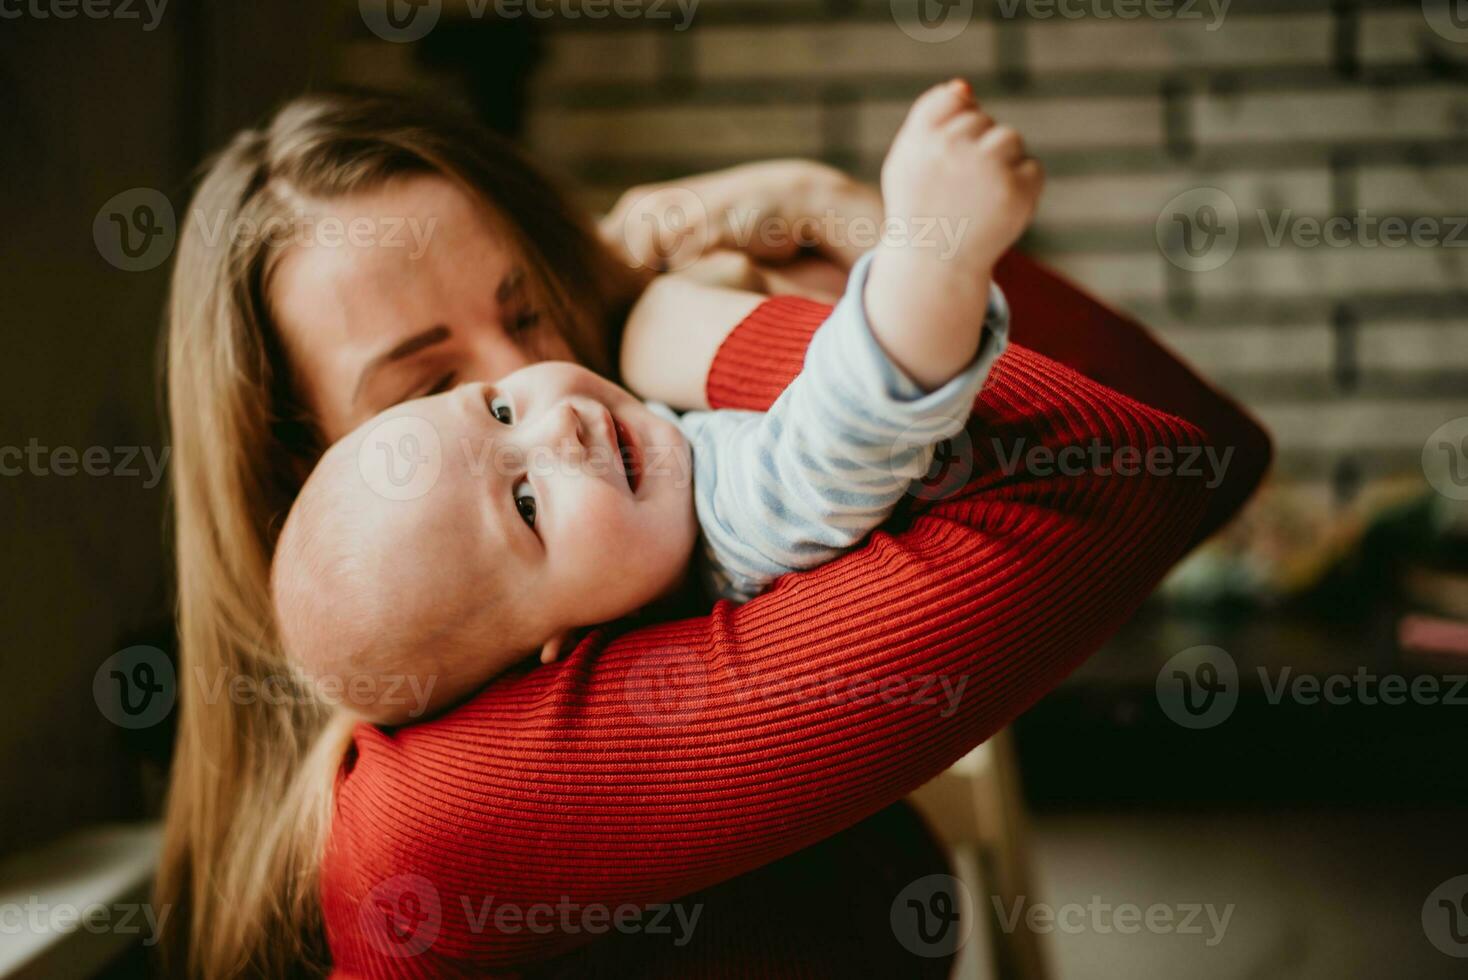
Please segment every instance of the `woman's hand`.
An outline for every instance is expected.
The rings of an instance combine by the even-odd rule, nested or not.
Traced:
[[[604,240],[632,266],[667,271],[684,271],[718,249],[738,250],[760,265],[780,266],[812,252],[848,270],[864,249],[852,245],[848,231],[855,220],[879,225],[883,215],[880,193],[831,167],[807,160],[778,160],[745,165],[678,181],[635,187],[625,193],[599,227]]]

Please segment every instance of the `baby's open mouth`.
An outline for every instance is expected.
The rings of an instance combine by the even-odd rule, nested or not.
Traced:
[[[640,484],[641,474],[640,466],[634,444],[627,429],[622,422],[614,417],[613,424],[617,442],[617,448],[622,461],[624,473],[627,479],[629,488],[635,494]]]

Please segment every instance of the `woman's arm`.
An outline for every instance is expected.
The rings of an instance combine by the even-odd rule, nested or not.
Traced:
[[[826,164],[799,159],[767,161],[628,190],[600,223],[601,236],[631,265],[679,272],[714,250],[734,249],[763,264],[778,266],[810,252],[848,270],[873,243],[853,234],[854,226],[869,238],[879,231],[884,212],[879,192]]]
[[[323,904],[338,968],[365,974],[391,954],[384,919],[369,912],[375,887],[402,874],[430,884],[445,909],[433,946],[414,962],[415,970],[509,967],[541,961],[586,938],[467,923],[461,909],[571,901],[583,907],[666,901],[768,863],[837,832],[899,799],[1013,719],[1076,667],[1127,618],[1186,547],[1210,500],[1202,481],[1164,473],[1047,475],[1007,464],[1016,448],[1051,453],[1096,442],[1175,454],[1205,438],[1194,425],[1103,387],[1038,354],[1015,346],[996,365],[967,430],[973,465],[961,490],[874,534],[863,548],[812,572],[787,577],[743,607],[720,603],[710,615],[623,633],[597,630],[559,665],[503,677],[462,708],[434,722],[390,733],[363,727],[337,790],[332,836],[322,877]],[[717,406],[762,408],[798,373],[807,339],[829,310],[800,300],[773,300],[759,307],[721,344],[708,380],[708,401]]]

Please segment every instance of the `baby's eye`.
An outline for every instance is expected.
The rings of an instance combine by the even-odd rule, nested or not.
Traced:
[[[490,414],[504,425],[514,425],[514,412],[509,400],[500,395],[495,395],[488,402]]]
[[[533,490],[528,481],[522,480],[513,487],[513,493],[516,507],[520,515],[527,525],[533,529],[535,526],[537,506]]]

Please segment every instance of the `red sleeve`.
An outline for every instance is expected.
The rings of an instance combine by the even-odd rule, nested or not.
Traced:
[[[1041,477],[1022,469],[1005,474],[998,447],[1107,444],[1174,450],[1201,442],[1196,426],[1103,386],[1016,344],[998,362],[969,422],[972,477],[962,489],[873,534],[866,546],[813,572],[789,576],[743,607],[720,602],[708,616],[626,631],[596,630],[563,662],[503,676],[463,708],[430,723],[390,732],[362,726],[339,785],[321,888],[332,954],[343,973],[429,975],[513,967],[543,960],[579,941],[554,930],[499,929],[484,908],[665,902],[766,864],[820,840],[902,798],[1028,708],[1079,664],[1133,612],[1187,545],[1211,501],[1203,480],[1150,474]],[[724,342],[708,379],[709,400],[719,405],[762,408],[798,370],[806,340],[828,308],[780,298],[763,304]],[[405,891],[413,894],[415,956],[404,958],[392,928]]]

